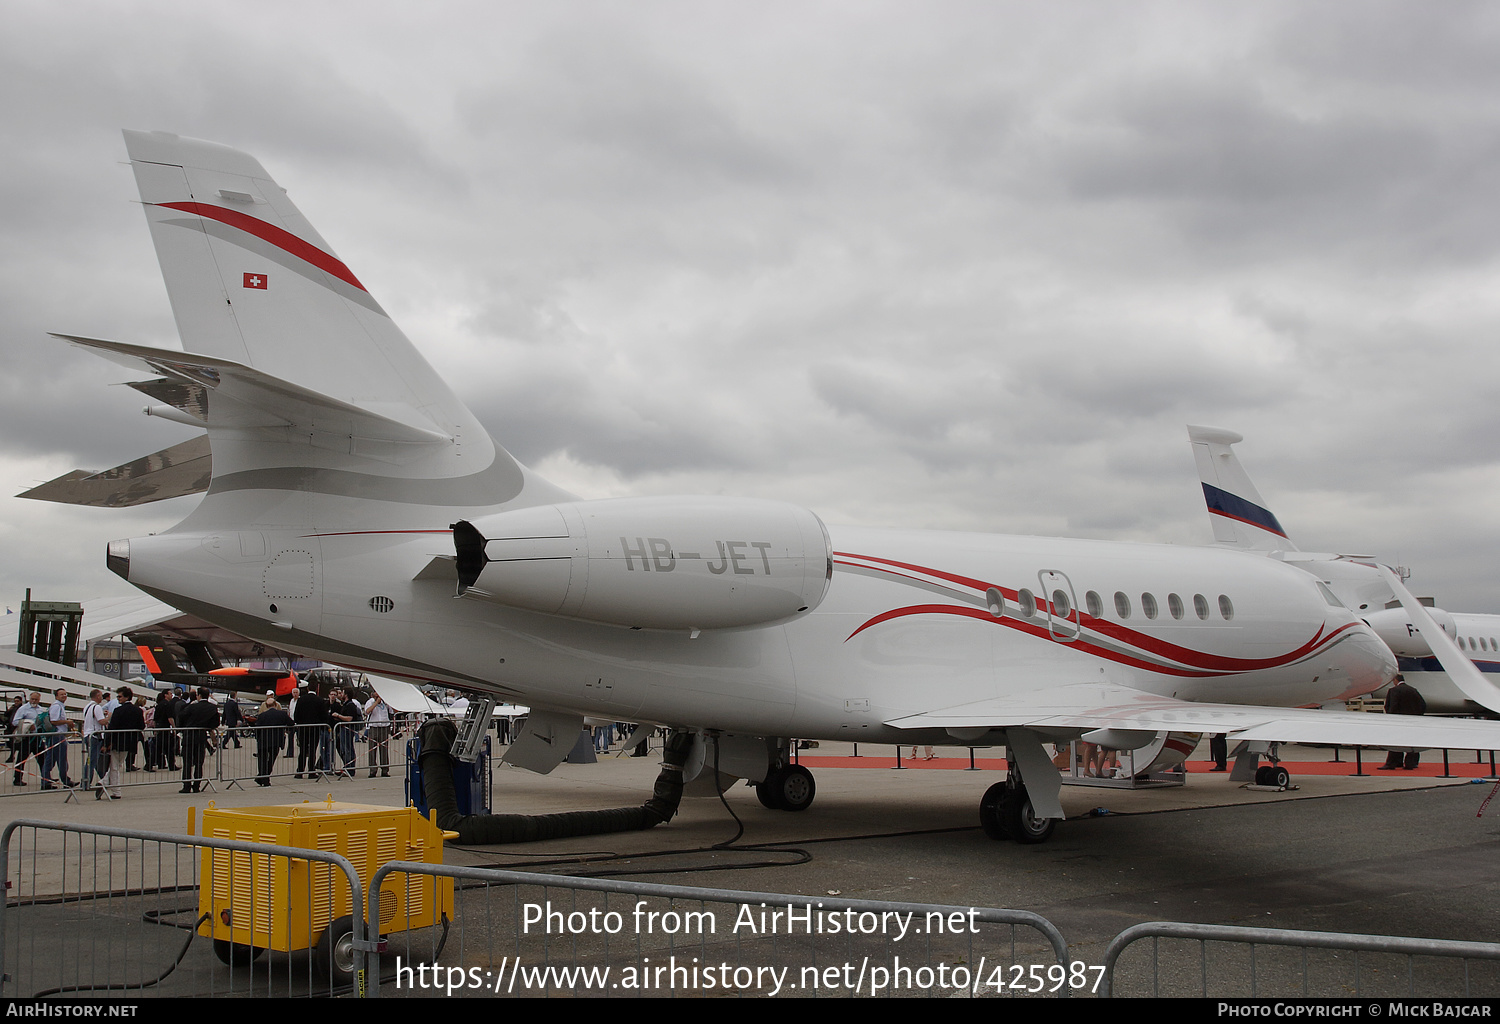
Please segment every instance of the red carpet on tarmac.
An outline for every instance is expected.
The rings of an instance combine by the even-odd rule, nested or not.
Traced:
[[[893,769],[898,766],[895,756],[831,756],[803,755],[796,760],[809,768],[850,768]],[[1371,750],[1363,761],[1363,773],[1395,776],[1438,777],[1444,773],[1440,757],[1424,756],[1424,761],[1414,770],[1380,771],[1385,752]],[[1292,775],[1353,775],[1356,769],[1352,753],[1346,753],[1341,761],[1281,761]],[[937,757],[930,760],[908,758],[903,756],[900,763],[901,768],[924,769],[963,770],[971,767],[969,758]],[[1465,778],[1493,778],[1489,762],[1475,763],[1469,751],[1469,759],[1450,758],[1449,772],[1453,776]],[[973,761],[973,768],[988,771],[1003,771],[1006,767],[1005,758],[977,757]],[[1190,761],[1187,766],[1190,773],[1209,773],[1214,764],[1209,761]]]

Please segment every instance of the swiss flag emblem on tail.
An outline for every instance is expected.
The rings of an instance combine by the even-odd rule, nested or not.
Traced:
[[[243,278],[243,287],[246,288],[263,290],[267,289],[267,276],[264,274],[250,273],[246,272]]]

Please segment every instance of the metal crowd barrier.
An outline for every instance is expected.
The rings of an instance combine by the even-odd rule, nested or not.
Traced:
[[[353,914],[354,983],[306,951],[258,954],[254,948],[228,941],[228,924],[203,908],[223,905],[220,918],[242,914],[246,920],[278,919],[287,930],[315,936],[326,933],[341,893],[352,907],[362,906],[362,888],[354,865],[336,852],[295,848],[250,841],[18,820],[0,832],[0,875],[9,885],[9,899],[0,900],[0,997],[23,999],[69,995],[126,995],[167,997],[336,995],[348,992],[364,975],[364,922]],[[272,906],[265,896],[270,878],[280,878],[279,892],[305,892],[303,904]]]
[[[1074,959],[1053,923],[1024,911],[727,890],[392,861],[362,884],[354,865],[336,852],[259,843],[248,833],[202,837],[17,819],[0,831],[0,876],[8,890],[0,906],[0,998],[25,999],[73,995],[154,997],[359,995],[374,996],[606,995],[987,996],[1392,997],[1493,997],[1500,992],[1500,944],[1163,922],[1133,926],[1111,940],[1099,965]],[[359,913],[350,919],[352,976],[341,975],[306,949],[331,933],[336,904],[366,908],[370,936],[388,932],[379,942],[367,940]],[[310,939],[283,952],[265,952],[228,940],[229,920],[277,921]],[[450,879],[459,882],[452,918],[414,931],[389,931],[402,906],[446,906],[437,893]],[[303,894],[269,901],[272,877],[290,880],[275,891]]]
[[[1116,936],[1105,950],[1102,996],[1280,997],[1376,996],[1401,998],[1495,996],[1500,993],[1500,944],[1392,936],[1163,922],[1137,924]],[[1144,954],[1131,964],[1130,977],[1136,981],[1122,992],[1119,964],[1128,947],[1147,938],[1152,940],[1148,963]],[[1437,959],[1418,973],[1416,963],[1418,957]]]
[[[334,726],[265,727],[243,726],[213,730],[205,741],[192,738],[204,730],[186,729],[104,730],[101,751],[109,749],[107,789],[115,791],[142,785],[183,783],[187,752],[201,744],[205,753],[201,785],[204,790],[267,779],[321,775],[352,775],[363,772],[406,774],[406,744],[400,740],[408,731],[389,727],[383,744],[377,732],[355,724]],[[63,776],[75,784],[72,789],[83,790],[86,773],[91,791],[98,788],[99,776],[92,770],[90,747],[78,733],[22,737],[15,748],[19,763],[0,766],[0,796],[16,796],[62,788]],[[61,761],[48,755],[61,750]]]
[[[439,878],[462,882],[453,922],[441,931],[388,935],[370,961],[368,995],[461,995],[752,996],[1073,995],[1098,985],[1100,972],[1070,959],[1067,944],[1055,926],[1038,915],[1022,911],[737,891],[391,861],[369,880],[367,901],[372,933],[381,931],[381,896],[391,874],[404,875],[406,888],[429,886],[434,900]]]

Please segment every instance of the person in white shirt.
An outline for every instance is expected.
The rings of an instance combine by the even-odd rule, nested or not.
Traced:
[[[376,778],[377,757],[379,761],[380,772],[383,777],[389,777],[389,744],[391,719],[388,707],[378,692],[365,703],[363,708],[367,730],[369,778]]]
[[[95,688],[90,694],[90,704],[86,706],[82,716],[82,731],[85,747],[85,760],[81,782],[82,788],[89,788],[93,779],[97,779],[99,789],[95,798],[102,798],[105,769],[103,746],[104,732],[108,727],[109,715],[104,703],[104,692]]]
[[[67,691],[59,687],[54,694],[55,699],[48,709],[48,716],[54,731],[43,740],[49,745],[44,756],[41,777],[43,790],[54,788],[51,772],[55,766],[58,770],[58,780],[63,787],[71,788],[75,785],[68,777],[68,736],[72,729],[66,706]]]

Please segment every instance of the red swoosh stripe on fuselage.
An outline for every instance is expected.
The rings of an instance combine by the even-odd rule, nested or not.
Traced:
[[[332,255],[281,228],[241,212],[198,202],[173,202],[154,205],[193,214],[237,228],[257,237],[363,291],[367,291],[345,264]]]
[[[1280,667],[1299,660],[1336,641],[1338,636],[1356,624],[1350,623],[1326,635],[1322,628],[1300,648],[1282,655],[1264,659],[1231,658],[1183,647],[1077,610],[1079,627],[1153,655],[1164,661],[1148,661],[1129,652],[1099,645],[1080,634],[1080,639],[1068,642],[1071,646],[1108,660],[1178,676],[1209,676]],[[846,641],[870,626],[902,616],[921,614],[951,614],[985,620],[1045,639],[1052,638],[1047,626],[1029,623],[1010,617],[997,619],[985,609],[949,605],[927,604],[893,609],[875,616],[853,631]],[[917,578],[848,560],[853,559],[893,566],[952,582],[983,592],[996,588],[1007,600],[1018,601],[1018,591],[968,577],[883,558],[836,551],[836,564],[883,571],[896,582]],[[1062,621],[1055,608],[1043,598],[1038,600],[1038,606]]]

